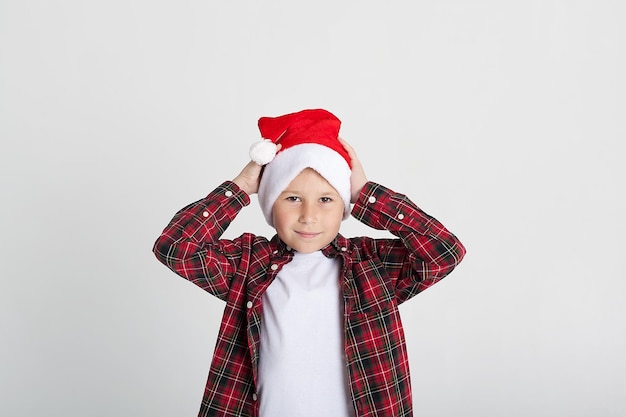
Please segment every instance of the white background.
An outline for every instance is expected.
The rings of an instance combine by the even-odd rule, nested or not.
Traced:
[[[343,119],[342,135],[357,149],[369,178],[404,193],[456,233],[468,248],[467,258],[449,278],[402,306],[410,354],[416,416],[534,416],[626,417],[626,308],[624,167],[626,7],[622,0],[443,1],[295,1],[1,0],[0,11],[0,403],[1,416],[196,416],[224,304],[168,271],[151,254],[152,243],[176,211],[237,174],[247,160],[248,146],[259,138],[256,119],[314,107],[325,107]],[[255,199],[230,228],[227,238],[245,231],[269,234]],[[344,235],[376,234],[351,219],[343,224]]]

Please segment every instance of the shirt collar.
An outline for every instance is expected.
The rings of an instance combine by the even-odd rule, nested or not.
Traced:
[[[330,242],[330,244],[325,247],[321,249],[325,256],[330,257],[334,257],[338,256],[342,254],[348,253],[351,251],[350,247],[349,240],[340,234],[338,234],[334,240]]]
[[[339,233],[328,245],[321,249],[323,254],[328,257],[334,257],[351,252],[350,243],[349,239],[346,238]],[[272,242],[275,254],[280,257],[292,254],[292,249],[288,246],[276,235],[272,238]]]

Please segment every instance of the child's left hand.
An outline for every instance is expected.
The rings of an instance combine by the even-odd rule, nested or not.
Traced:
[[[341,143],[350,156],[352,168],[351,179],[351,203],[355,203],[357,200],[363,187],[368,181],[363,168],[354,150],[346,141],[339,137],[340,144]]]

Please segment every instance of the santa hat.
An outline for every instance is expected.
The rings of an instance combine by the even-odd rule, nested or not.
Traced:
[[[260,165],[265,165],[258,191],[258,199],[267,222],[273,227],[272,208],[277,198],[298,174],[307,168],[313,169],[328,181],[338,192],[344,203],[344,220],[350,215],[350,182],[351,168],[350,157],[338,139],[341,121],[331,113],[322,109],[309,109],[276,117],[263,117],[259,119],[258,126],[263,140],[252,145],[250,149],[250,158]],[[280,151],[276,150],[278,144],[282,145]]]

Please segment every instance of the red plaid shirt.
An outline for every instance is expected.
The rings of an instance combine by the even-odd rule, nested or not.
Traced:
[[[340,235],[321,251],[327,256],[340,258],[342,262],[341,277],[344,302],[345,354],[353,405],[357,416],[411,416],[412,410],[409,365],[398,305],[437,282],[453,270],[465,255],[465,249],[458,239],[439,222],[422,211],[406,197],[371,181],[364,187],[351,215],[373,228],[388,230],[399,239],[345,238]],[[271,240],[247,233],[233,240],[218,239],[241,209],[250,203],[249,196],[228,180],[204,198],[185,207],[176,214],[155,243],[154,252],[158,259],[178,274],[226,302],[225,308],[199,416],[257,416],[259,407],[255,390],[259,357],[259,336],[262,329],[262,295],[282,267],[292,259],[292,252],[276,236]]]

